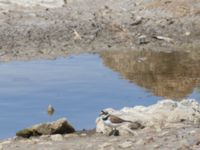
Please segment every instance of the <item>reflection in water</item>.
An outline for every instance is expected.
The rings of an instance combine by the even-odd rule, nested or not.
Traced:
[[[132,83],[136,84],[153,92],[153,94],[167,98],[179,99],[187,97],[194,89],[194,88],[198,86],[200,74],[200,54],[196,52],[189,52],[191,53],[183,52],[174,52],[168,53],[164,52],[142,51],[119,51],[115,52],[104,52],[100,54],[103,60],[104,64],[113,70],[119,72],[123,77],[123,78],[127,79]]]

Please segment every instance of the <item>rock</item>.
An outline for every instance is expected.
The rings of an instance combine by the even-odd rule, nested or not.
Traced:
[[[65,118],[61,118],[63,119],[60,119],[56,121],[48,123],[41,124],[32,126],[32,127],[25,129],[22,130],[17,132],[16,135],[20,137],[28,138],[32,136],[48,135],[57,134],[62,134],[71,133],[75,132],[75,130]]]
[[[88,135],[86,133],[82,133],[81,135],[82,137],[86,137]]]
[[[143,139],[139,139],[136,143],[138,145],[144,145],[145,143]]]
[[[142,23],[142,20],[143,18],[139,16],[137,16],[134,21],[134,22],[131,23],[132,26],[138,25]]]
[[[53,143],[49,141],[44,141],[46,142],[41,142],[37,144],[39,145],[53,145]]]
[[[32,136],[37,136],[42,134],[37,133],[33,130],[28,129],[24,129],[22,130],[17,132],[16,135],[21,137],[28,138]]]
[[[100,147],[100,148],[104,148],[108,147],[112,145],[111,143],[103,143]]]
[[[189,122],[195,124],[196,124],[196,119],[197,121],[200,117],[200,106],[198,102],[194,100],[190,99],[186,99],[188,100],[183,100],[179,102],[171,100],[164,100],[160,101],[153,105],[146,107],[142,106],[138,106],[131,108],[126,107],[120,110],[115,110],[110,108],[106,109],[105,110],[111,114],[115,115],[125,120],[129,120],[133,122],[133,124],[131,123],[125,123],[116,129],[120,131],[120,135],[126,135],[128,134],[137,135],[137,131],[138,129],[142,129],[144,127],[157,129],[156,130],[161,132],[163,127],[170,127],[179,124],[184,124],[185,122]],[[96,120],[96,132],[107,134],[110,132],[111,128],[110,128],[105,125],[100,117],[99,116]],[[184,122],[180,122],[181,118],[182,119],[186,120]]]
[[[194,130],[190,131],[189,130],[189,134],[196,134],[196,131]]]
[[[163,41],[171,42],[171,44],[174,40],[172,38],[161,36],[153,36],[153,38],[160,40],[165,40]]]
[[[79,33],[74,29],[73,31],[74,33],[74,39],[77,40],[81,40],[82,39]]]
[[[41,138],[39,139],[44,140],[48,140],[50,136],[51,135],[43,135],[39,137]]]
[[[50,137],[52,141],[63,141],[64,140],[63,136],[59,134],[54,134],[56,135],[51,135],[51,137]]]
[[[121,144],[119,144],[119,147],[122,148],[129,148],[133,146],[133,143],[129,141],[127,141]]]
[[[186,37],[187,36],[190,36],[191,34],[191,32],[187,32],[189,31],[185,32]]]
[[[157,149],[161,147],[161,145],[160,144],[156,144],[152,147],[155,149]]]
[[[166,131],[159,134],[160,138],[161,137],[165,136],[169,134],[169,131]]]
[[[138,43],[141,44],[146,44],[150,42],[147,40],[147,36],[146,35],[142,35],[138,37]]]
[[[110,140],[108,141],[110,142],[117,142],[119,140],[115,138]]]
[[[78,137],[78,135],[76,134],[66,134],[65,133],[64,138],[69,138]]]

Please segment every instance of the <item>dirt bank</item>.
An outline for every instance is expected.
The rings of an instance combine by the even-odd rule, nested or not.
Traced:
[[[200,3],[196,0],[189,1],[185,0],[180,0],[176,1],[170,0],[149,0],[145,1],[135,0],[117,0],[113,2],[112,0],[75,0],[68,3],[61,8],[50,9],[40,7],[30,8],[24,8],[17,6],[2,7],[0,10],[0,61],[6,61],[16,59],[47,58],[54,58],[58,56],[65,56],[72,53],[91,52],[95,52],[103,50],[118,49],[147,49],[171,51],[172,50],[188,50],[199,49],[200,29]]]

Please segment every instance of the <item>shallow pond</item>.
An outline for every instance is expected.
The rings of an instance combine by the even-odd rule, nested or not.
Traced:
[[[76,129],[89,129],[95,127],[95,119],[103,108],[111,107],[117,109],[127,106],[132,107],[136,105],[148,105],[153,104],[164,98],[171,98],[175,100],[179,100],[183,98],[193,98],[200,99],[199,84],[200,71],[199,67],[200,63],[199,59],[200,57],[194,58],[188,54],[178,53],[144,52],[105,52],[98,54],[85,54],[77,56],[70,56],[66,58],[61,58],[54,60],[50,60],[18,61],[14,61],[0,64],[0,133],[0,139],[7,138],[14,135],[16,131],[21,129],[38,123],[55,120],[62,117],[66,117]],[[47,113],[47,108],[49,104],[53,105],[55,109],[55,113],[50,117]]]

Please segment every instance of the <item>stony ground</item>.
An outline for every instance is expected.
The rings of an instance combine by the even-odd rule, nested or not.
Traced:
[[[200,29],[200,4],[198,0],[176,0],[147,0],[143,1],[139,0],[115,0],[113,3],[113,0],[73,0],[61,8],[50,9],[46,8],[24,8],[16,6],[4,7],[0,8],[0,61],[6,61],[19,59],[28,60],[34,58],[53,58],[70,54],[85,52],[95,52],[103,50],[136,49],[149,49],[170,51],[173,50],[178,50],[199,49]]]
[[[13,138],[6,141],[0,143],[0,149],[5,150],[28,150],[26,149],[33,150],[117,150],[121,149],[132,150],[154,150],[158,149],[167,150],[171,149],[172,150],[200,150],[200,128],[190,125],[190,123],[181,123],[179,124],[174,124],[171,128],[158,129],[154,129],[148,128],[136,131],[134,135],[124,136],[108,136],[100,134],[93,132],[85,132],[74,134],[59,135],[45,136],[27,139]]]

